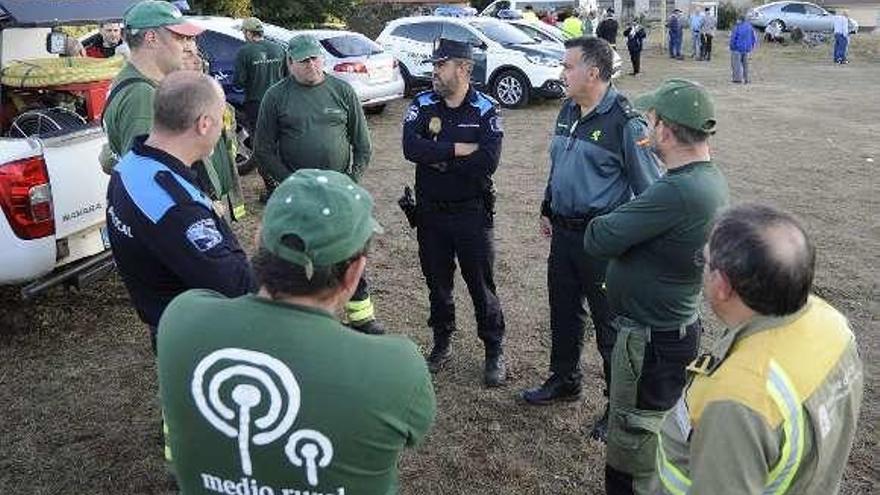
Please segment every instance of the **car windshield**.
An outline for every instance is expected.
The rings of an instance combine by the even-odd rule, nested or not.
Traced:
[[[341,58],[376,55],[383,52],[382,48],[376,43],[361,35],[349,34],[319,40],[325,50],[326,50],[335,57]]]
[[[503,45],[524,44],[533,44],[537,43],[536,41],[518,29],[506,23],[498,21],[493,22],[485,21],[472,21],[472,25],[490,39]]]

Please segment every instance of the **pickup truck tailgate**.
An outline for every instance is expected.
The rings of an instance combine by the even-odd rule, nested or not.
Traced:
[[[52,193],[56,234],[56,240],[64,240],[68,243],[69,255],[58,261],[62,263],[103,251],[106,246],[106,235],[102,232],[105,222],[106,193],[109,177],[102,171],[97,159],[106,138],[99,127],[92,127],[87,129],[62,136],[45,139],[43,143],[43,154],[50,181]]]

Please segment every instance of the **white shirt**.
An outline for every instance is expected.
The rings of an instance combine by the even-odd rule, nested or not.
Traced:
[[[834,17],[833,24],[834,34],[841,34],[848,37],[849,32],[849,28],[848,17],[843,15],[835,15]]]

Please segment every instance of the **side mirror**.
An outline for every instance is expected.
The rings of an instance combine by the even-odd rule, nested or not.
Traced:
[[[56,31],[52,30],[46,37],[46,52],[53,54],[64,54],[66,46],[67,36],[66,34],[60,31]]]

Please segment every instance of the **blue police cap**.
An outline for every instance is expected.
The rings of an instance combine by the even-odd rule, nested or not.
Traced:
[[[472,47],[469,43],[448,39],[440,38],[435,45],[431,61],[434,63],[447,60],[451,58],[473,60]]]

